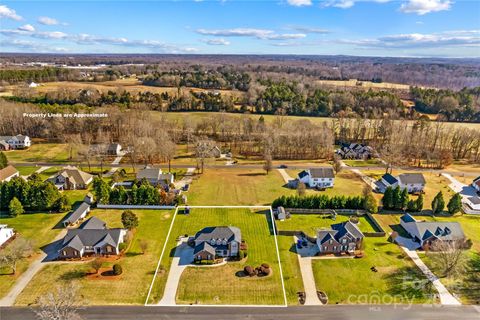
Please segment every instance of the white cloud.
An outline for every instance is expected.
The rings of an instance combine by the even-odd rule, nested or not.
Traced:
[[[253,37],[258,39],[267,40],[278,40],[297,39],[306,37],[306,35],[301,33],[289,34],[280,34],[276,33],[272,30],[263,29],[247,28],[235,28],[231,29],[216,29],[218,30],[197,29],[196,32],[203,35],[217,36],[230,37]]]
[[[449,10],[451,6],[452,2],[451,0],[410,0],[400,6],[400,11],[406,13],[414,13],[418,15],[424,15],[428,13]]]
[[[40,17],[37,19],[38,23],[45,25],[57,25],[61,23],[57,20],[56,19],[44,16]]]
[[[304,33],[324,34],[326,34],[330,33],[330,31],[326,29],[312,27],[304,26],[290,26],[289,29],[291,29]]]
[[[202,39],[201,41],[209,45],[226,46],[230,45],[230,42],[222,38],[218,38],[220,39]]]
[[[0,46],[13,48],[17,50],[22,50],[23,52],[27,51],[28,52],[40,52],[44,53],[49,52],[56,52],[58,53],[70,51],[66,48],[53,46],[35,42],[16,39],[4,39],[0,41]]]
[[[402,48],[406,49],[413,48],[434,48],[457,47],[480,47],[480,30],[461,30],[459,31],[448,31],[439,33],[425,34],[416,33],[391,35],[372,39],[348,40],[338,40],[339,43],[355,45],[361,47],[371,47],[393,49],[397,49]]]
[[[290,5],[299,7],[304,6],[308,6],[312,5],[312,1],[310,0],[287,0],[287,3]]]
[[[0,18],[6,18],[10,19],[17,20],[17,21],[22,20],[22,17],[17,14],[15,10],[9,8],[5,5],[0,5]]]
[[[343,9],[347,9],[353,7],[355,3],[355,1],[353,0],[328,0],[323,2],[322,1],[322,6],[325,7],[334,7]]]
[[[34,32],[35,30],[35,29],[31,24],[28,24],[18,27],[18,30],[30,32]]]

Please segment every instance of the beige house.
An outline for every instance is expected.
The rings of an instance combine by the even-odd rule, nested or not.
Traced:
[[[61,190],[66,190],[87,189],[88,185],[93,181],[93,175],[87,173],[82,171],[75,167],[68,166],[59,172],[53,177],[48,180],[54,183],[57,188]]]

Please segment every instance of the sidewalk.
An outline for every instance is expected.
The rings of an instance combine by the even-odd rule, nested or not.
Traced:
[[[281,175],[285,182],[286,183],[288,184],[289,182],[290,181],[295,179],[293,178],[287,173],[285,169],[277,169],[278,171]]]

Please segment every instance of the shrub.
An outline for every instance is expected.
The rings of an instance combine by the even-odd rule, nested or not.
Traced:
[[[94,260],[90,263],[91,267],[95,270],[95,273],[98,273],[101,268],[103,264],[103,263],[100,259],[96,259]]]
[[[265,263],[264,262],[261,266],[265,268],[270,268],[269,264]]]
[[[114,264],[113,267],[113,274],[116,275],[121,275],[123,271],[121,265],[118,264]]]
[[[263,267],[263,264],[260,268],[260,272],[261,274],[266,276],[270,274],[271,273],[271,269],[268,267]]]
[[[138,225],[138,218],[132,211],[128,210],[127,210],[123,212],[121,217],[122,223],[124,227],[125,228],[129,230],[136,228]]]
[[[124,243],[120,243],[119,246],[119,251],[122,252],[122,251],[126,250],[127,246],[127,244],[123,242]]]
[[[249,276],[251,277],[255,275],[256,274],[254,268],[251,266],[245,266],[244,269],[244,273]]]
[[[242,249],[241,251],[239,251],[238,257],[240,260],[245,258],[245,253]]]

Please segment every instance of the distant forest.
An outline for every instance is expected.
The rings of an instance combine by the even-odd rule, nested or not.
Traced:
[[[2,54],[0,61],[10,63],[13,67],[0,69],[0,86],[27,82],[74,81],[99,82],[136,76],[144,86],[177,88],[177,90],[162,93],[148,92],[130,92],[120,87],[104,93],[94,88],[78,90],[64,90],[38,94],[20,90],[7,99],[18,102],[31,103],[50,109],[61,107],[100,107],[114,105],[162,111],[224,111],[228,112],[314,116],[382,118],[387,117],[394,119],[402,118],[417,119],[428,114],[438,115],[439,119],[447,121],[480,122],[480,66],[474,58],[465,60],[337,57],[261,56],[230,56],[84,55],[69,57],[58,55],[18,55]],[[326,85],[317,80],[343,80],[351,78],[377,83],[388,82],[412,85],[409,90],[394,88],[369,88]],[[108,65],[97,69],[72,69],[52,66],[42,67],[32,65],[32,60],[67,65]],[[206,91],[185,91],[180,88],[198,88]],[[410,108],[405,103],[406,99],[413,101],[414,107]],[[30,63],[26,68],[22,63]]]

